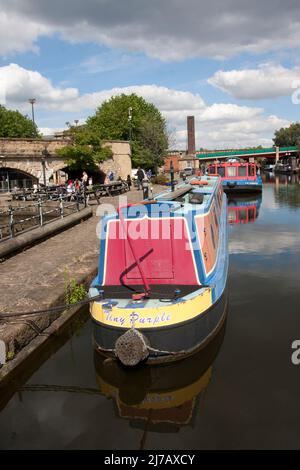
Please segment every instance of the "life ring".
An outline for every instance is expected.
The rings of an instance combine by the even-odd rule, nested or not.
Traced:
[[[208,185],[208,182],[206,181],[196,180],[198,181],[191,181],[190,184],[193,185]]]

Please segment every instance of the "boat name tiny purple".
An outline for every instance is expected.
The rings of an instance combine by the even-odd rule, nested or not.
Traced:
[[[144,317],[139,314],[135,312],[132,312],[129,317],[130,324],[134,326],[138,324],[141,325],[151,324],[153,326],[158,324],[171,322],[171,315],[168,315],[164,313],[160,314],[162,315],[157,315],[153,317]],[[126,318],[121,316],[117,316],[110,313],[105,312],[106,314],[106,321],[118,324],[122,326],[126,323]]]

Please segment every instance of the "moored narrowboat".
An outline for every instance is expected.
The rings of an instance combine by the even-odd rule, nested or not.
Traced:
[[[219,177],[193,178],[180,186],[174,191],[170,189],[158,195],[152,200],[120,207],[117,212],[103,218],[102,225],[98,274],[90,287],[90,298],[101,296],[96,300],[91,300],[90,309],[94,327],[94,340],[97,350],[107,356],[117,358],[125,365],[133,366],[141,362],[156,363],[178,360],[195,352],[213,337],[224,321],[226,301],[226,286],[228,266],[227,200]]]
[[[262,192],[262,180],[261,176],[257,174],[257,169],[254,163],[243,162],[238,159],[228,159],[227,161],[219,163],[210,164],[207,171],[209,175],[217,174],[221,177],[223,188],[226,193]]]

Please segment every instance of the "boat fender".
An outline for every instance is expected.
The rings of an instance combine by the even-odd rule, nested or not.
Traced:
[[[149,356],[148,342],[144,335],[134,328],[131,328],[118,338],[115,344],[115,354],[124,366],[135,366],[144,360]]]

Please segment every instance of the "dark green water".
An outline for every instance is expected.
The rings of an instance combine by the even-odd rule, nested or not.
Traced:
[[[185,449],[300,448],[300,366],[291,364],[292,341],[300,338],[300,185],[295,177],[289,183],[284,176],[275,182],[271,177],[264,184],[262,202],[259,198],[235,199],[230,204],[230,220],[245,222],[230,224],[229,308],[226,329],[221,332],[209,349],[197,357],[170,368],[145,369],[134,373],[127,373],[113,364],[94,357],[91,340],[91,326],[88,322],[62,346],[56,345],[51,355],[31,376],[19,391],[14,393],[10,399],[0,396],[0,447],[7,449],[136,449]]]

